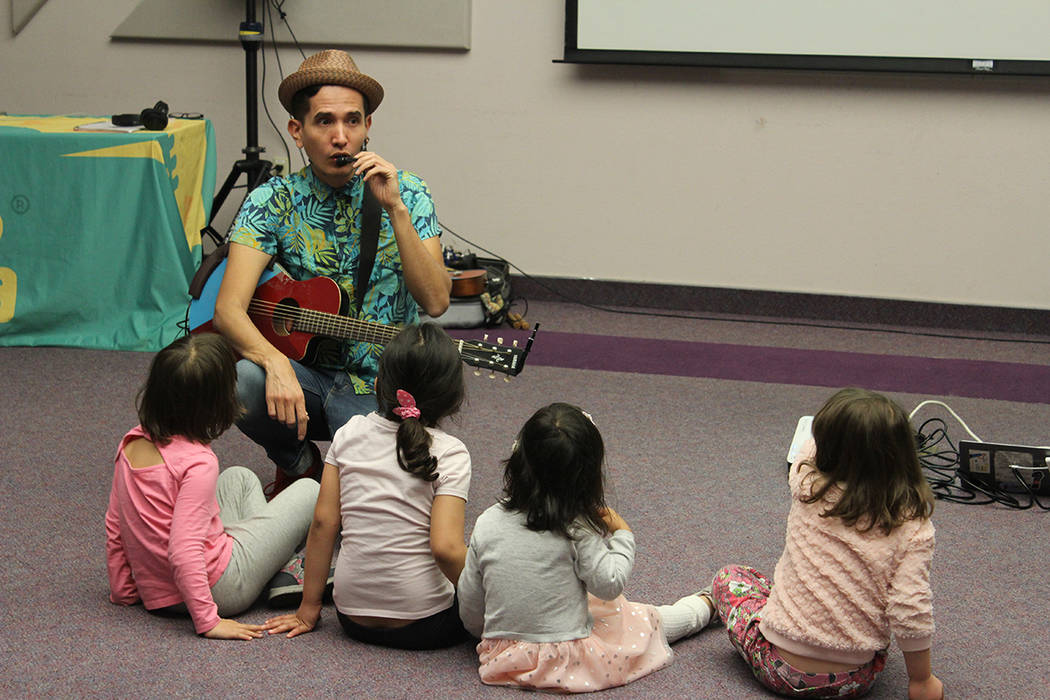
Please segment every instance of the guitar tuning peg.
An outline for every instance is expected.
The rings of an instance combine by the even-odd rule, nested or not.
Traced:
[[[489,334],[488,333],[484,333],[486,334],[483,334],[483,340],[487,342],[489,338]]]
[[[482,373],[480,369],[475,369],[473,373],[474,375],[480,377]]]
[[[518,346],[518,340],[516,339],[515,338],[512,342],[512,347],[517,348]]]
[[[496,377],[494,370],[493,372],[492,370],[488,376],[488,377],[490,380],[494,380]]]
[[[497,344],[499,345],[503,345],[503,338],[501,337],[497,337]]]
[[[510,383],[512,378],[508,375],[504,375],[504,377],[503,378],[505,383]]]

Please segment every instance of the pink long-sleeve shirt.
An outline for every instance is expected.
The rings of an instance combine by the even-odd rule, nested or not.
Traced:
[[[805,504],[799,498],[808,495],[819,472],[801,461],[814,455],[812,441],[791,469],[789,481],[793,498],[788,518],[785,548],[775,570],[772,591],[762,614],[760,629],[766,639],[779,647],[799,655],[859,666],[871,660],[875,652],[888,646],[892,634],[902,651],[919,651],[930,648],[934,626],[929,578],[935,538],[933,524],[927,519],[909,520],[886,535],[878,527],[863,533],[836,518],[819,516],[828,506],[827,501]]]
[[[198,634],[216,627],[220,619],[210,589],[225,571],[232,553],[233,539],[223,530],[216,498],[216,484],[219,471],[217,458],[210,447],[177,437],[166,445],[155,444],[164,461],[160,464],[133,470],[123,452],[129,441],[146,436],[139,425],[123,438],[116,454],[113,481],[105,520],[110,597],[113,603],[128,605],[141,601],[148,610],[185,602]]]

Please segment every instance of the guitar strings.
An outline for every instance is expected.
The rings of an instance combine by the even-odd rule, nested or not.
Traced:
[[[299,331],[338,336],[340,331],[346,336],[353,332],[355,337],[360,336],[362,341],[385,345],[393,339],[401,329],[387,325],[289,305],[257,299],[251,299],[247,313],[266,316],[275,320],[291,322],[292,326],[289,331]],[[468,340],[456,341],[464,347],[476,351],[490,351],[484,346]]]
[[[367,342],[375,342],[380,345],[389,342],[395,336],[399,329],[389,327],[385,325],[313,310],[260,300],[252,300],[249,305],[249,313],[258,312],[279,321],[291,321],[292,327],[286,330],[296,330],[329,335],[352,334]]]

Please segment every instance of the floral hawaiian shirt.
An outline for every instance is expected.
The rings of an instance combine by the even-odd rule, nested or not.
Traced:
[[[337,190],[319,180],[309,166],[286,178],[274,177],[251,192],[240,210],[229,239],[273,255],[278,263],[293,279],[303,280],[321,276],[333,279],[353,302],[362,222],[363,180],[357,175],[345,186]],[[418,307],[404,283],[401,259],[388,215],[382,211],[377,254],[363,303],[363,313],[351,310],[355,317],[388,325],[405,325],[419,321]],[[327,340],[312,366],[348,371],[357,394],[372,393],[382,346],[372,343]],[[399,170],[399,188],[420,239],[441,235],[429,189],[423,180],[413,173]]]

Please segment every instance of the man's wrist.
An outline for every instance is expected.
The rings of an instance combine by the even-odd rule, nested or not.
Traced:
[[[402,215],[407,215],[409,211],[404,201],[399,198],[396,203],[389,207],[384,207],[387,213],[392,217]]]
[[[257,362],[263,369],[267,375],[269,374],[278,367],[291,366],[289,358],[275,348],[271,348],[264,355],[261,362]]]

